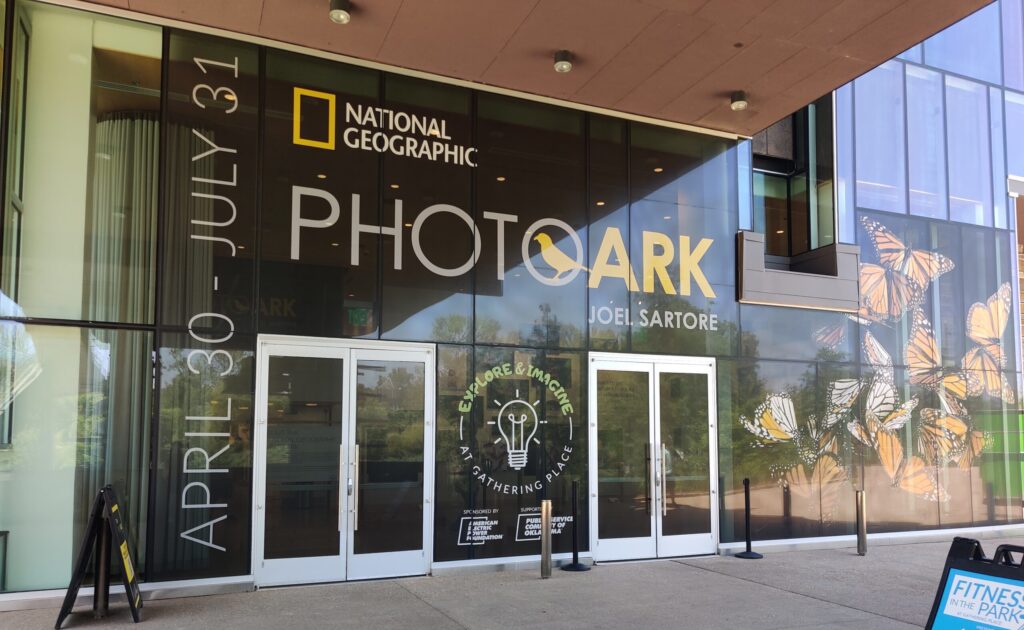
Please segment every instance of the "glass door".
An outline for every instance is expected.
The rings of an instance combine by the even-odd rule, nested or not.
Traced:
[[[422,574],[430,568],[426,541],[430,540],[433,436],[433,355],[430,347],[377,343],[358,343],[327,339],[296,339],[262,336],[259,346],[256,447],[256,475],[254,510],[254,572],[258,586],[320,582]]]
[[[346,403],[348,351],[342,348],[276,344],[260,345],[260,372],[257,396],[255,517],[254,522],[254,573],[259,586],[345,580],[345,568],[347,495],[342,490],[342,480],[347,478],[344,466],[348,407]]]
[[[709,359],[595,354],[591,355],[590,402],[591,478],[592,547],[597,561],[618,560],[715,553],[717,541],[717,493],[714,362]]]
[[[432,522],[426,491],[432,484],[433,465],[427,466],[427,455],[432,452],[433,426],[427,411],[432,409],[433,367],[429,351],[353,350],[353,377],[349,383],[354,417],[349,436],[351,469],[349,483],[351,498],[349,514],[352,535],[348,542],[349,579],[360,579],[425,574],[428,567],[426,548]]]
[[[655,366],[656,383],[655,400],[655,437],[659,482],[658,555],[663,556],[699,555],[715,553],[717,524],[717,473],[712,474],[713,462],[717,453],[714,406],[715,389],[712,385],[713,374],[710,367],[705,371],[692,371],[699,366],[660,363]]]

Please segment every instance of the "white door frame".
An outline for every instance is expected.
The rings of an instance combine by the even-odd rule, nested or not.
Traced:
[[[257,339],[255,414],[252,512],[253,538],[251,549],[252,572],[257,587],[287,584],[326,582],[429,573],[432,565],[434,508],[436,353],[434,344],[262,334]],[[268,372],[270,356],[301,356],[344,359],[342,428],[344,449],[340,465],[346,470],[339,478],[339,510],[344,522],[339,522],[340,552],[338,557],[285,559],[264,561],[265,512],[263,506],[266,493]],[[424,445],[423,552],[397,552],[393,554],[372,554],[382,562],[371,562],[367,558],[353,559],[351,535],[354,513],[347,496],[347,482],[350,476],[354,457],[354,418],[356,382],[351,371],[358,359],[421,360],[425,363],[424,384]]]
[[[590,494],[588,498],[590,547],[596,561],[603,561],[706,554],[716,553],[719,536],[716,359],[707,357],[686,357],[659,355],[600,353],[591,352],[588,358],[588,406],[589,482]],[[648,373],[649,400],[648,431],[652,452],[648,481],[652,496],[650,537],[606,540],[603,552],[598,537],[598,471],[597,382],[596,373],[598,369],[632,371]],[[704,374],[708,377],[709,491],[711,506],[711,528],[710,537],[705,534],[677,536],[663,536],[660,514],[662,508],[660,468],[662,464],[660,432],[660,395],[657,383],[661,373],[689,373]]]

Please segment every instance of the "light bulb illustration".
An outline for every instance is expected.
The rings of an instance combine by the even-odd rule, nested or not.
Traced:
[[[506,442],[509,467],[515,470],[520,470],[525,467],[528,457],[527,450],[531,441],[540,442],[534,437],[540,424],[534,406],[518,398],[502,405],[496,423],[502,439]]]

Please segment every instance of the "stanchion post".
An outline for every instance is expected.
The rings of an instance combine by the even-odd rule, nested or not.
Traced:
[[[552,527],[551,499],[545,499],[541,501],[541,578],[547,579],[551,576],[552,551],[551,547],[552,537],[551,529]]]
[[[579,556],[578,502],[579,480],[573,480],[572,485],[572,526],[573,558],[572,563],[562,566],[561,569],[567,571],[589,571],[591,568],[579,562]]]
[[[759,559],[763,558],[762,554],[757,553],[752,551],[751,542],[750,509],[750,482],[749,478],[744,478],[743,482],[744,490],[744,512],[745,540],[745,551],[737,554],[735,557],[745,559]]]
[[[857,551],[858,555],[862,556],[866,555],[867,547],[866,514],[865,491],[859,489],[856,493],[856,517],[857,539]]]
[[[100,619],[104,618],[108,615],[109,599],[110,560],[111,550],[111,533],[107,518],[100,518],[100,526],[99,539],[95,549],[95,571],[94,588],[93,609],[94,619]]]

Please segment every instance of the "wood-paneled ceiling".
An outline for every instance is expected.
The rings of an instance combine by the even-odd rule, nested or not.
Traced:
[[[92,0],[98,4],[244,33],[383,63],[619,111],[747,135],[752,134],[989,3],[990,0],[354,0],[353,20],[343,27],[328,20],[328,0]],[[565,48],[575,53],[575,69],[567,75],[552,70],[554,51]],[[729,106],[729,93],[745,89],[751,106],[744,112],[733,112]]]

